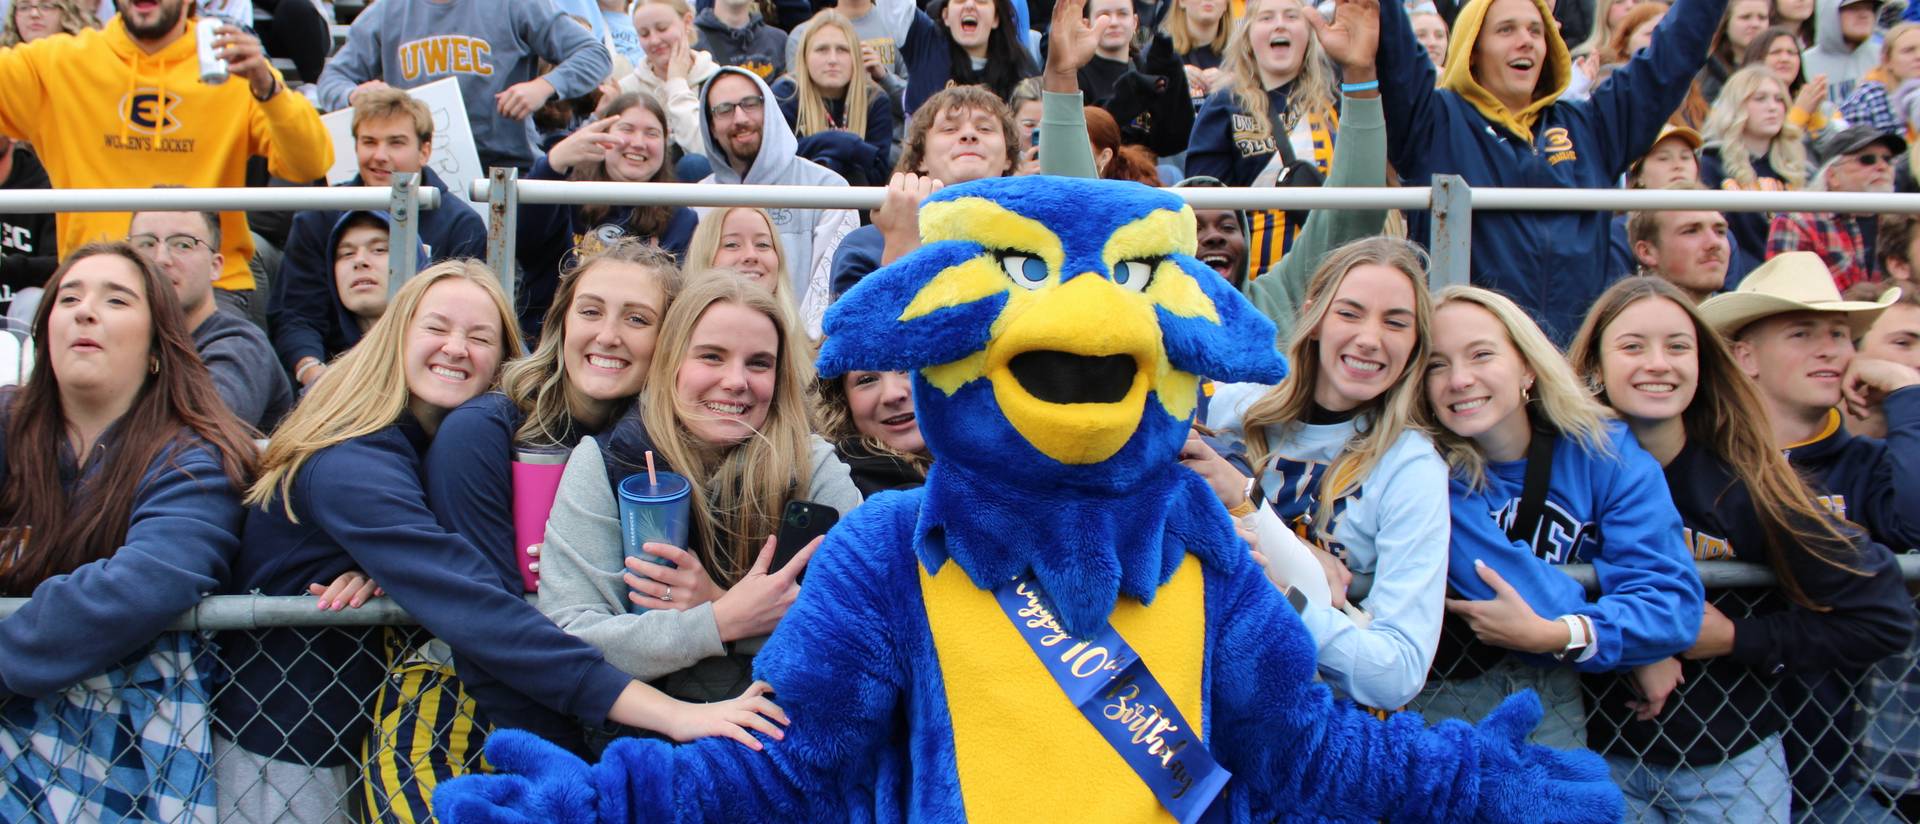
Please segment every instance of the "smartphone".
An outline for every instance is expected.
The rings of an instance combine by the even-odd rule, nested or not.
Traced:
[[[1030,146],[1037,148],[1040,144],[1041,129],[1036,128],[1031,131],[1031,139]]]
[[[825,535],[837,523],[840,513],[832,507],[807,501],[794,500],[787,503],[782,516],[776,539],[775,552],[769,572],[777,572],[789,563],[799,551],[815,538]]]

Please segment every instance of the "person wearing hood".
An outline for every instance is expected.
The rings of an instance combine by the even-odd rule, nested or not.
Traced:
[[[705,117],[702,122],[707,157],[712,160],[713,172],[700,183],[777,185],[847,186],[842,176],[798,155],[798,142],[791,128],[773,105],[773,93],[764,79],[740,67],[722,68],[703,88]],[[791,261],[792,294],[810,336],[819,336],[821,319],[830,300],[829,271],[834,252],[843,238],[859,224],[856,212],[840,209],[778,208],[768,210]]]
[[[137,6],[122,0],[122,12],[100,29],[47,38],[0,51],[0,134],[38,146],[53,188],[181,186],[196,187],[239,187],[245,185],[249,157],[264,156],[271,174],[292,181],[322,177],[333,161],[332,142],[312,105],[300,94],[289,94],[253,35],[231,25],[219,28],[215,46],[226,56],[230,80],[219,84],[201,83],[190,1],[164,0]],[[222,213],[223,269],[215,297],[242,310],[252,299],[254,280],[248,265],[254,251],[244,212]],[[59,247],[63,254],[94,240],[125,237],[130,215],[125,212],[59,213]]]
[[[1880,0],[1817,0],[1814,20],[1815,42],[1802,54],[1803,74],[1808,78],[1823,76],[1827,79],[1828,101],[1837,107],[1845,102],[1862,79],[1879,65],[1881,39],[1875,30]]]
[[[431,168],[434,121],[425,104],[396,89],[377,89],[358,95],[350,128],[354,141],[358,173],[340,185],[389,186],[394,172],[422,174],[421,184],[438,189],[448,207],[417,212],[419,240],[436,259],[486,256],[487,225]],[[344,213],[336,209],[299,211],[292,221],[279,273],[273,280],[268,309],[272,341],[288,372],[302,388],[319,379],[332,355],[344,349],[333,309],[331,265],[337,249],[330,240]]]
[[[1382,34],[1377,63],[1388,134],[1388,158],[1407,185],[1426,186],[1435,174],[1461,175],[1471,186],[1610,189],[1632,161],[1648,151],[1700,68],[1727,0],[1678,0],[1660,24],[1645,54],[1617,70],[1584,101],[1560,101],[1572,75],[1571,59],[1544,0],[1471,0],[1459,11],[1443,78],[1438,79],[1399,2],[1381,2]],[[1597,211],[1483,212],[1472,223],[1472,283],[1508,293],[1556,343],[1566,341],[1578,327],[1584,310],[1618,274],[1606,272],[1610,214]],[[1408,214],[1410,238],[1430,246],[1430,229],[1425,214]]]
[[[324,321],[308,328],[317,350],[302,349],[298,355],[280,350],[282,361],[296,360],[304,366],[293,374],[302,391],[318,380],[336,356],[352,348],[385,310],[389,295],[391,215],[382,211],[353,211],[339,214],[326,238],[326,264],[319,275],[321,291],[317,308],[306,308],[307,295],[297,295],[302,316],[315,316]],[[415,247],[416,270],[427,267],[431,259],[425,244]]]
[[[788,33],[766,23],[754,10],[754,0],[716,0],[711,7],[700,11],[694,24],[698,34],[697,47],[710,53],[717,64],[745,68],[767,82],[787,72]]]
[[[452,76],[459,83],[482,168],[509,166],[528,171],[536,158],[537,135],[531,115],[552,98],[570,99],[589,94],[611,71],[611,54],[590,30],[548,3],[519,0],[462,0],[456,3],[406,2],[374,4],[352,21],[346,44],[329,60],[317,82],[319,103],[332,111],[349,107],[361,94],[384,87],[411,88]],[[552,71],[540,74],[541,60],[556,64]],[[320,175],[284,176],[293,179],[310,179]]]
[[[651,96],[667,114],[669,132],[682,155],[704,156],[698,89],[720,68],[709,52],[694,48],[694,12],[685,0],[637,0],[632,9],[632,20],[646,60],[634,62],[632,72],[616,79],[618,93],[640,92]]]

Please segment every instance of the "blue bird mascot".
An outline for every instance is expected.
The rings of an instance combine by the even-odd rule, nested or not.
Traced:
[[[877,494],[834,528],[810,565],[803,593],[755,661],[792,720],[785,737],[756,752],[730,741],[619,740],[592,766],[526,733],[499,732],[486,748],[500,774],[459,778],[439,788],[433,806],[449,823],[650,821],[1193,822],[1305,821],[1618,822],[1624,805],[1598,756],[1525,744],[1542,711],[1531,692],[1513,697],[1477,726],[1451,720],[1429,728],[1414,712],[1378,719],[1315,682],[1315,645],[1293,608],[1263,575],[1206,482],[1176,461],[1195,410],[1199,377],[1277,383],[1286,373],[1271,323],[1195,257],[1194,216],[1179,197],[1134,183],[1038,176],[981,180],[940,190],[921,207],[921,249],[865,279],[827,312],[819,372],[911,371],[919,426],[935,459],[922,490]]]

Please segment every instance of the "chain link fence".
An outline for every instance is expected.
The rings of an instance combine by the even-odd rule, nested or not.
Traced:
[[[429,821],[431,788],[452,775],[487,768],[479,754],[487,726],[451,675],[444,647],[432,641],[390,602],[378,601],[359,611],[316,612],[309,598],[215,597],[168,629],[149,649],[120,667],[44,698],[0,698],[0,821],[335,822]],[[1733,785],[1759,802],[1782,791],[1778,785],[1742,786],[1743,773],[1697,733],[1679,735],[1671,730],[1698,730],[1716,712],[1764,729],[1772,712],[1792,720],[1779,737],[1791,760],[1800,761],[1800,790],[1816,797],[1843,788],[1865,787],[1898,817],[1902,794],[1920,792],[1920,654],[1911,649],[1868,670],[1804,677],[1688,665],[1687,680],[1647,735],[1635,736],[1618,712],[1635,687],[1618,675],[1546,680],[1543,699],[1567,714],[1562,731],[1579,730],[1585,744],[1629,768],[1652,764],[1658,752],[1691,752],[1696,766],[1676,768],[1665,781],[1672,786]],[[302,656],[321,660],[333,677],[325,684],[236,680],[230,673],[249,664],[234,655],[292,631],[305,640]],[[1710,599],[1732,618],[1747,614],[1767,590],[1751,585],[1769,576],[1756,566],[1702,563]],[[1445,642],[1423,701],[1438,707],[1465,685],[1456,637]],[[314,706],[340,700],[358,706],[350,722],[337,729]],[[1904,563],[1912,590],[1920,556]],[[280,661],[279,673],[303,670],[298,661]],[[1568,567],[1591,586],[1591,568]],[[0,617],[18,605],[0,601]]]

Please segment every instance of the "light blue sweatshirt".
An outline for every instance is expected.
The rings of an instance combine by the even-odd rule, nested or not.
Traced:
[[[1324,531],[1308,522],[1319,516],[1321,491],[1328,467],[1354,437],[1355,422],[1273,428],[1267,433],[1271,457],[1260,470],[1261,518],[1269,512],[1310,542],[1344,560],[1351,572],[1373,576],[1373,586],[1361,606],[1372,618],[1364,627],[1342,610],[1311,602],[1300,615],[1317,644],[1319,674],[1335,691],[1369,707],[1396,709],[1408,703],[1422,689],[1437,647],[1443,614],[1447,568],[1448,500],[1444,491],[1448,469],[1424,433],[1405,431],[1353,493],[1334,503],[1332,530]]]

